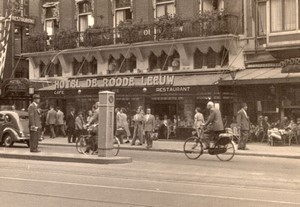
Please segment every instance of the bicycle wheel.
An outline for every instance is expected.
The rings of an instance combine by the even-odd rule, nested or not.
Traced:
[[[76,149],[78,153],[83,154],[82,150],[81,149],[81,145],[82,145],[86,144],[83,142],[85,142],[84,137],[84,135],[81,135],[81,136],[77,138],[76,143]]]
[[[117,156],[119,152],[120,148],[120,143],[119,139],[115,136],[114,135],[113,142],[113,148],[114,156]]]
[[[187,158],[192,159],[196,159],[200,157],[203,153],[203,145],[199,138],[197,137],[191,137],[187,139],[184,144],[184,154],[185,154]]]
[[[90,145],[88,143],[88,139],[90,138],[89,135],[83,135],[81,141],[79,142],[80,150],[83,154],[87,155],[92,153],[90,149],[89,151],[88,148],[90,148]]]
[[[228,143],[224,144],[225,143],[221,140],[219,140],[216,144],[214,150],[216,153],[217,158],[221,161],[229,161],[234,157],[235,153],[235,149],[233,141],[229,141]]]

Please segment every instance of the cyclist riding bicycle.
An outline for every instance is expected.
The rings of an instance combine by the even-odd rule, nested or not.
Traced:
[[[208,135],[208,138],[203,140],[203,141],[206,146],[205,148],[208,148],[209,146],[210,141],[216,141],[220,133],[224,132],[224,127],[220,110],[215,108],[215,107],[214,103],[210,101],[210,102],[207,103],[207,107],[210,111],[209,117],[208,118],[204,126],[205,126],[206,130],[205,134]]]

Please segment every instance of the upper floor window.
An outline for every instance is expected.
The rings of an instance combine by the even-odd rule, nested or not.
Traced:
[[[156,0],[156,17],[158,17],[166,15],[174,15],[176,13],[175,6],[175,1],[173,0]]]
[[[121,21],[125,21],[131,19],[132,19],[131,2],[130,0],[116,0],[115,15],[115,26],[117,26]]]
[[[29,27],[27,26],[15,25],[14,32],[14,46],[15,54],[18,55],[22,53],[24,48],[24,43],[25,39],[24,37],[29,35]]]
[[[259,1],[257,4],[257,10],[258,8],[257,15],[257,21],[256,19],[258,27],[258,29],[257,27],[258,31],[258,36],[262,36],[266,35],[266,21],[267,17],[266,12],[266,0],[262,1]]]
[[[201,12],[208,11],[212,11],[219,10],[219,11],[224,9],[224,0],[200,0],[199,5],[199,9]]]
[[[59,3],[57,2],[48,2],[50,3],[45,3],[43,6],[42,23],[44,23],[44,31],[50,36],[54,35],[58,30],[59,28],[59,6],[58,8]]]
[[[77,2],[78,16],[78,30],[79,32],[83,32],[88,28],[93,26],[94,24],[93,10],[91,2],[92,1],[86,0],[82,1]]]
[[[297,0],[272,0],[271,2],[270,0],[271,18],[271,31],[273,32],[284,31],[288,31],[297,29]]]
[[[29,0],[13,0],[15,1],[11,1],[10,4],[11,9],[14,16],[21,16],[28,17],[29,15]]]

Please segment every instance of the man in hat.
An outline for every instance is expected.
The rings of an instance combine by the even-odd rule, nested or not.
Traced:
[[[248,138],[250,127],[250,121],[246,111],[247,111],[247,107],[248,108],[246,103],[242,103],[241,106],[242,106],[240,110],[238,111],[237,116],[237,126],[240,132],[240,139],[238,145],[238,149],[242,150],[246,150],[249,148],[246,148],[246,144],[248,140]]]
[[[40,101],[40,97],[38,94],[34,94],[33,97],[33,102],[29,105],[28,109],[29,119],[30,140],[30,152],[40,152],[38,149],[38,141],[40,137],[41,124],[40,113],[38,109],[38,105]]]

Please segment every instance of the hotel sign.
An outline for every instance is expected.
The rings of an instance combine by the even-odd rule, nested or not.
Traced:
[[[79,79],[59,80],[55,81],[55,89],[57,90],[62,89],[85,88],[109,88],[120,87],[149,86],[173,86],[174,84],[174,75],[152,75],[154,76],[132,77],[112,77],[100,79],[96,78]]]

